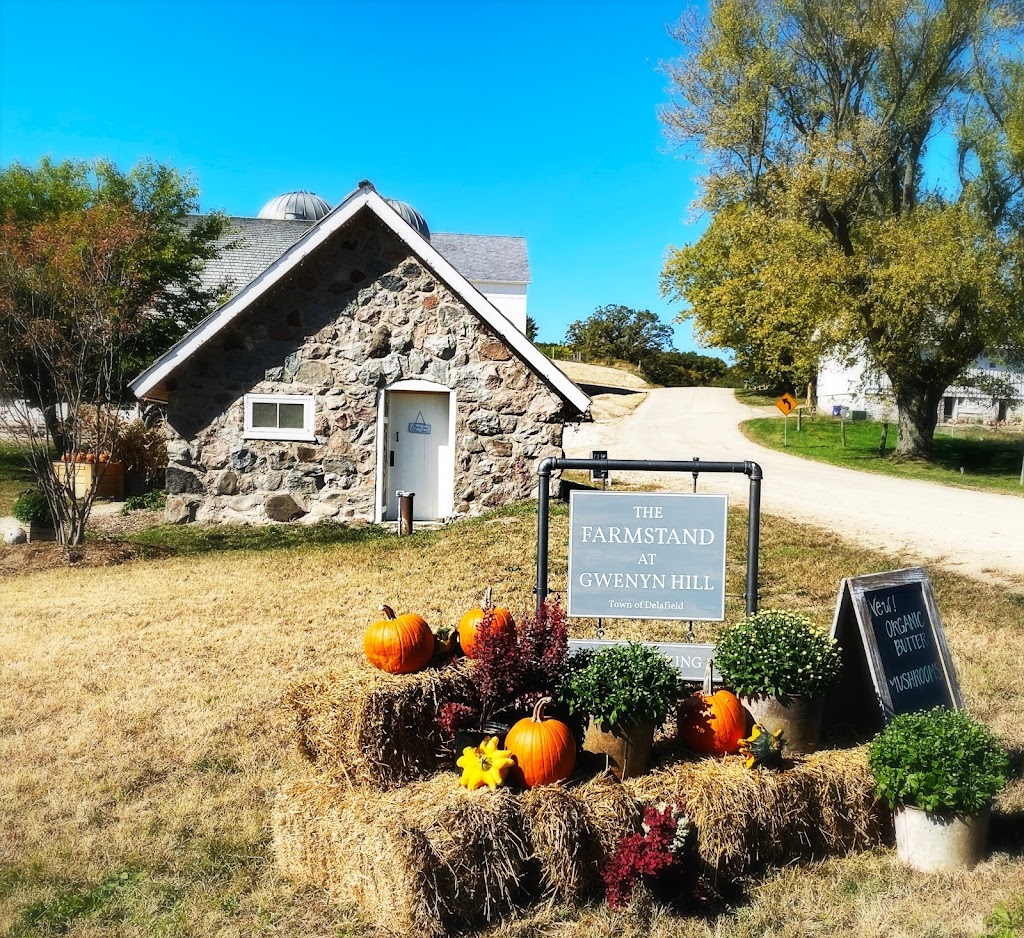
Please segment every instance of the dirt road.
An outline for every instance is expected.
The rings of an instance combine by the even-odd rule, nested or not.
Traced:
[[[1024,497],[970,491],[854,471],[809,461],[760,447],[744,438],[737,424],[759,413],[737,401],[731,389],[671,388],[648,391],[646,400],[629,415],[568,430],[565,437],[566,455],[586,457],[595,449],[607,449],[611,458],[756,461],[763,469],[762,510],[767,513],[823,526],[850,540],[889,553],[899,566],[938,565],[1024,591]],[[698,491],[728,493],[732,504],[747,504],[747,477],[705,474],[699,478]],[[679,491],[692,491],[692,476],[668,474],[657,478],[658,487]],[[637,476],[637,481],[651,481],[651,476]]]

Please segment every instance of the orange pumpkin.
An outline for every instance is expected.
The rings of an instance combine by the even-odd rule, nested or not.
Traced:
[[[544,717],[543,710],[553,699],[546,696],[538,702],[531,717],[519,720],[508,732],[504,745],[516,758],[516,766],[513,770],[513,777],[521,784],[531,787],[563,781],[572,775],[576,760],[576,744],[570,729],[558,720]]]
[[[477,630],[485,617],[489,615],[492,621],[492,628],[499,631],[503,631],[514,627],[514,622],[511,614],[508,609],[501,607],[494,607],[491,603],[491,587],[487,587],[480,607],[467,612],[461,617],[458,627],[460,645],[466,657],[471,658],[475,657],[475,638]]]
[[[709,658],[705,673],[703,689],[681,702],[678,713],[678,733],[680,741],[690,750],[708,755],[724,755],[738,752],[747,733],[747,717],[746,712],[736,695],[724,689],[712,693],[712,662]]]
[[[384,613],[384,618],[372,624],[364,635],[364,652],[370,664],[382,670],[396,674],[411,673],[420,670],[430,662],[434,651],[434,635],[423,618],[410,612],[397,617],[391,607],[382,604],[380,611]]]

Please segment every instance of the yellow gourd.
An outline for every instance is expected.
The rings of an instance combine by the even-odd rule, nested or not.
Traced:
[[[457,765],[463,769],[459,784],[472,790],[488,785],[492,790],[504,782],[506,776],[514,764],[514,760],[510,751],[498,749],[498,737],[489,737],[484,740],[479,747],[465,747],[463,754],[457,761]]]

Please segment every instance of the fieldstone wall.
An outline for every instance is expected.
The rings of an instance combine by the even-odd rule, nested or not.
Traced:
[[[563,420],[576,415],[516,355],[373,215],[338,233],[177,371],[169,385],[168,420],[167,518],[171,521],[262,523],[275,521],[374,520],[378,395],[400,379],[420,378],[454,390],[456,399],[455,513],[464,516],[535,493],[537,461],[549,455],[561,456]],[[243,403],[246,393],[298,393],[315,395],[315,442],[285,442],[245,439]]]

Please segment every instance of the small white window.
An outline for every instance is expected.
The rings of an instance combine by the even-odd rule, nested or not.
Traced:
[[[310,395],[272,394],[247,394],[244,399],[244,437],[251,439],[314,441],[314,397]]]

